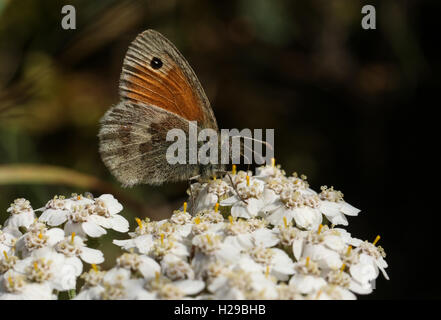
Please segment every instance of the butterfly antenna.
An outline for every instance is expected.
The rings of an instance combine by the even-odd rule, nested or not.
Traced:
[[[259,143],[266,146],[268,149],[273,150],[273,146],[269,143],[265,141],[262,140],[249,137],[243,137],[244,139],[248,139]],[[251,149],[252,154],[256,157],[263,158],[262,154],[258,154],[255,149]],[[244,143],[244,147],[248,147],[245,145]]]
[[[250,137],[243,136],[242,138],[251,140],[259,143],[264,145],[268,148],[272,150],[273,150],[273,149],[272,145],[265,141],[258,139],[257,139]]]

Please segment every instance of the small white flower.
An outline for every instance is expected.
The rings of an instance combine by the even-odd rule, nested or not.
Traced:
[[[284,250],[276,248],[268,248],[257,246],[249,251],[249,254],[252,259],[261,266],[261,273],[268,273],[275,277],[279,280],[284,281],[288,280],[289,276],[290,275],[294,274],[294,263]]]
[[[275,166],[274,164],[270,164],[270,165],[261,166],[257,168],[256,169],[256,174],[254,177],[261,180],[266,181],[271,178],[277,178],[283,176],[285,176],[285,172],[279,167],[281,166]]]
[[[185,261],[171,254],[167,254],[162,260],[161,263],[161,267],[163,274],[173,281],[178,280],[190,279],[194,279],[194,272],[190,265]]]
[[[17,239],[17,237],[6,229],[2,230],[0,230],[0,254],[2,254],[5,252],[8,254],[10,254],[16,243]],[[21,235],[21,233],[18,234]]]
[[[64,231],[59,228],[54,228],[48,229],[45,224],[37,221],[29,226],[28,232],[27,232],[17,240],[16,244],[16,248],[17,252],[21,253],[23,257],[27,257],[35,250],[47,247],[52,247],[58,242],[64,238]]]
[[[144,254],[149,254],[149,253],[152,249],[154,245],[153,235],[149,234],[145,234],[147,235],[143,235],[135,237],[131,239],[123,240],[113,240],[114,244],[121,247],[126,250],[129,250],[133,248],[136,249],[136,252]]]
[[[356,296],[348,290],[337,285],[329,285],[329,284],[321,287],[319,291],[315,293],[310,296],[312,299],[319,300],[356,300]]]
[[[275,299],[278,295],[275,283],[268,277],[258,272],[239,270],[231,270],[233,271],[226,272],[216,277],[208,287],[208,289],[212,294],[213,299],[229,300],[258,299]]]
[[[350,267],[350,273],[354,280],[356,280],[360,284],[363,289],[370,288],[371,284],[370,282],[378,277],[378,270],[372,262],[368,255],[362,254],[359,258],[359,263],[355,264]]]
[[[380,238],[378,235],[376,239],[373,244],[367,241],[362,242],[359,246],[358,249],[361,254],[360,256],[363,254],[367,255],[366,260],[370,259],[375,266],[379,268],[383,275],[388,281],[390,279],[389,278],[385,270],[388,266],[388,265],[384,259],[386,256],[386,254],[384,250],[381,246],[375,246],[375,244]]]
[[[94,237],[99,237],[107,233],[105,229],[101,226],[103,223],[99,216],[93,214],[93,205],[89,204],[87,205],[74,205],[69,213],[67,217],[68,219],[64,227],[64,230],[67,235],[74,233],[82,237],[87,238],[87,236]]]
[[[39,220],[47,223],[52,226],[57,226],[66,222],[64,229],[67,235],[73,232],[82,237],[99,237],[107,233],[105,229],[112,229],[119,232],[127,232],[129,224],[125,218],[118,214],[122,209],[122,205],[111,195],[105,194],[94,200],[86,197],[78,196],[69,199],[59,198],[55,198],[48,202],[43,213],[40,217]]]
[[[108,194],[104,194],[95,200],[93,209],[92,214],[95,221],[103,227],[107,229],[112,229],[116,231],[124,233],[129,230],[129,223],[125,218],[118,214],[123,208],[121,204],[112,195]]]
[[[347,259],[351,264],[349,270],[353,280],[350,289],[357,293],[364,294],[368,294],[372,292],[372,281],[377,278],[380,270],[382,271],[385,278],[389,279],[385,269],[387,265],[383,258],[384,252],[381,247],[376,247],[372,244],[366,241],[361,244],[356,250],[352,250],[352,254]],[[355,258],[350,259],[353,255]]]
[[[357,216],[360,210],[352,206],[343,200],[343,194],[339,191],[334,190],[333,187],[329,188],[322,186],[321,189],[322,191],[319,196],[321,200],[320,204],[319,209],[327,218],[332,224],[337,225],[341,224],[347,226],[348,222],[345,215],[353,216]]]
[[[78,257],[85,262],[91,264],[99,264],[104,262],[104,255],[100,250],[87,247],[82,238],[74,234],[66,237],[60,241],[55,245],[55,250],[58,252],[63,254],[67,257]]]
[[[289,282],[289,286],[295,290],[303,294],[309,294],[317,292],[321,287],[327,284],[326,280],[320,277],[320,270],[317,263],[308,257],[305,259],[303,259],[295,264],[295,270],[296,274],[292,277]]]
[[[5,227],[11,229],[17,229],[21,227],[27,228],[33,223],[36,218],[34,211],[31,206],[29,201],[22,198],[14,200],[14,201],[6,211],[11,214],[5,223]]]
[[[89,205],[93,204],[93,200],[87,197],[84,197],[80,195],[74,196],[71,198],[66,198],[62,196],[56,196],[52,199],[42,208],[43,212],[39,218],[39,221],[47,223],[50,226],[58,226],[62,224],[67,221],[73,206]]]
[[[264,183],[263,181],[247,176],[246,180],[240,183],[236,186],[237,194],[219,203],[223,206],[232,206],[231,211],[231,215],[236,218],[240,217],[247,218],[251,218],[257,216],[259,212],[265,205],[265,203],[263,199]]]
[[[18,272],[26,275],[28,281],[36,283],[43,283],[47,282],[53,288],[60,291],[65,291],[75,288],[77,277],[81,274],[83,266],[80,260],[75,257],[66,257],[62,254],[56,252],[48,247],[33,251],[31,255],[23,260],[17,261],[15,268]]]
[[[141,278],[131,278],[131,270],[116,267],[108,271],[104,274],[98,271],[93,270],[89,271],[89,277],[84,277],[89,280],[93,279],[93,282],[84,288],[75,298],[77,300],[123,300],[154,299],[154,294],[147,292],[144,288],[145,280]]]
[[[240,255],[240,248],[234,246],[234,245],[221,241],[223,240],[221,236],[217,234],[209,233],[204,233],[196,236],[192,239],[192,243],[196,250],[196,254],[193,260],[196,264],[200,260],[208,260],[213,257],[213,258],[226,263],[231,263],[237,260]]]
[[[215,179],[217,180],[212,180],[205,184],[197,187],[201,188],[200,189],[195,200],[195,207],[194,212],[198,213],[203,210],[212,209],[215,205],[228,196],[232,188],[227,182],[221,179]]]
[[[316,195],[304,194],[297,190],[287,189],[280,194],[280,200],[278,204],[278,208],[269,213],[265,219],[275,226],[284,224],[286,219],[288,223],[294,220],[297,227],[309,230],[316,230],[322,221],[322,215],[318,209],[319,204],[319,200]]]
[[[205,284],[202,280],[192,280],[190,279],[173,281],[157,273],[156,277],[152,279],[146,283],[145,288],[150,292],[154,294],[156,299],[166,299],[171,300],[186,299],[190,299],[192,295],[196,295],[205,288]]]
[[[57,296],[53,294],[53,288],[47,282],[39,283],[35,283],[29,282],[23,274],[16,272],[11,270],[1,276],[0,277],[0,300],[53,300],[57,299]]]
[[[124,253],[117,259],[116,264],[118,268],[123,268],[129,270],[133,272],[137,272],[141,273],[144,279],[149,279],[154,277],[156,273],[160,271],[160,267],[158,263],[154,260],[152,258],[134,253]]]

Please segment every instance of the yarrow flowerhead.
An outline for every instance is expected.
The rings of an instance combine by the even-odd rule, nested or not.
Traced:
[[[367,294],[373,292],[373,282],[381,272],[387,280],[385,252],[379,244],[380,235],[371,242],[355,238],[341,226],[348,226],[348,216],[357,216],[360,210],[347,203],[342,192],[324,185],[318,193],[311,188],[305,176],[295,173],[289,177],[274,160],[270,164],[257,168],[255,175],[250,171],[233,170],[192,184],[188,192],[189,198],[165,220],[153,221],[148,218],[134,218],[134,230],[129,232],[129,222],[120,214],[124,207],[112,195],[106,194],[95,198],[91,195],[56,196],[48,201],[44,207],[33,211],[30,202],[22,198],[15,200],[7,211],[10,216],[0,231],[0,299],[56,299],[59,292],[76,290],[80,278],[83,284],[75,299],[285,299],[311,300],[332,299],[356,299],[356,295]],[[103,270],[98,265],[105,261],[105,254],[96,248],[96,241],[110,229],[129,235],[125,238],[113,240],[114,250],[122,250],[111,269]]]

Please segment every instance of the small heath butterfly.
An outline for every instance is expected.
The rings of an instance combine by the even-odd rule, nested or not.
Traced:
[[[172,129],[182,129],[188,136],[190,122],[196,121],[199,130],[209,128],[218,132],[218,126],[209,101],[199,81],[191,67],[175,46],[161,34],[153,30],[147,30],[137,36],[130,46],[125,57],[119,84],[120,102],[105,113],[100,122],[99,140],[100,146],[99,150],[104,163],[115,177],[126,187],[141,183],[150,184],[187,180],[194,176],[209,177],[219,171],[224,171],[224,166],[220,164],[170,164],[166,157],[167,148],[174,142],[167,140],[167,132]]]

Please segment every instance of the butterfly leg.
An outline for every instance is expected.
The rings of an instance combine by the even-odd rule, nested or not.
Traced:
[[[200,175],[196,175],[198,176],[191,177],[188,179],[190,195],[191,202],[190,213],[193,217],[194,216],[195,198],[192,189],[192,185],[191,181],[199,179]]]
[[[237,187],[234,183],[228,171],[223,170],[219,170],[215,172],[218,173],[224,174],[224,175],[229,177],[231,184],[235,192],[240,199],[242,201],[246,204],[248,204],[246,200],[240,195],[237,189]]]
[[[247,205],[248,204],[246,200],[241,196],[237,189],[237,187],[234,183],[230,174],[227,172],[226,174],[229,178],[232,186],[235,192],[242,202],[243,202]]]
[[[222,178],[226,175],[227,175],[228,171],[222,170],[216,170],[215,173],[216,175],[219,174],[223,177]]]

